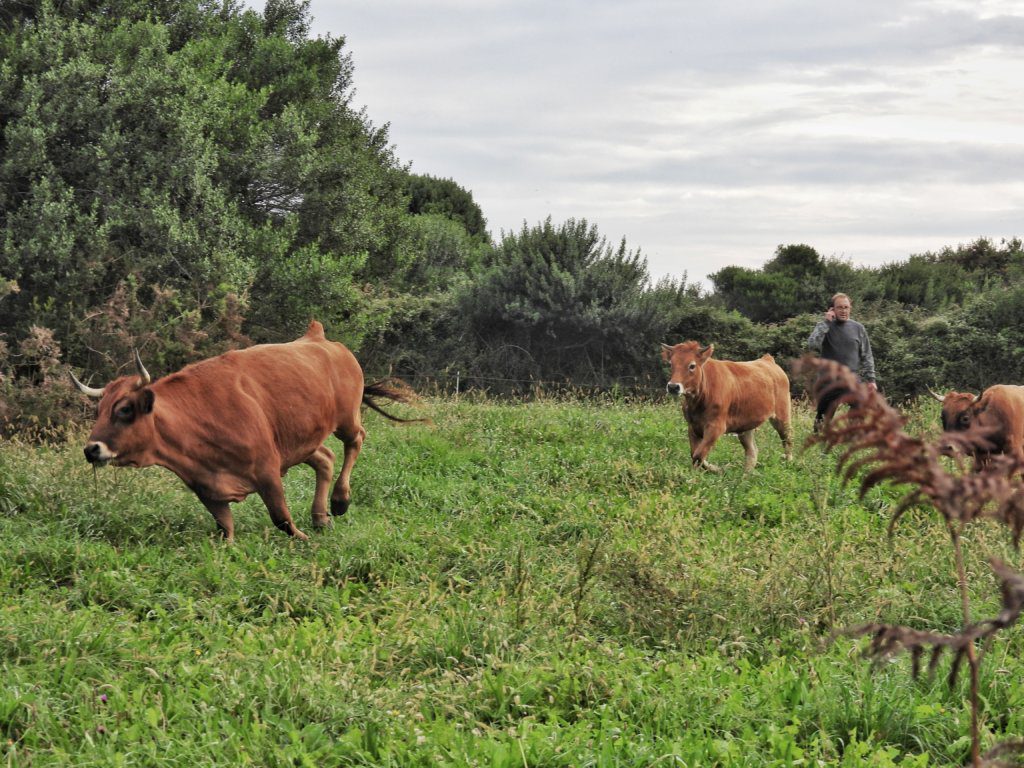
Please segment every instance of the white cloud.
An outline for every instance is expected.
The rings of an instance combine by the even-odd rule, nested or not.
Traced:
[[[1018,0],[859,0],[702,3],[671,0],[460,1],[437,2],[312,0],[313,33],[344,35],[355,63],[356,100],[378,125],[387,122],[399,155],[418,172],[452,178],[473,192],[495,234],[545,219],[588,218],[613,242],[623,236],[647,255],[653,275],[687,273],[696,280],[729,264],[760,265],[783,243],[805,242],[827,255],[844,255],[856,263],[877,264],[985,236],[1018,237],[1024,217],[1024,113],[1019,84],[1024,81],[1024,4]]]

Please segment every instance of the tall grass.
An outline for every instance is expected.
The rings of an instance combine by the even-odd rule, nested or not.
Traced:
[[[423,409],[435,425],[397,427],[369,413],[368,438],[354,473],[350,514],[304,545],[276,531],[258,497],[236,507],[236,544],[225,546],[196,498],[165,470],[90,470],[75,440],[48,448],[9,442],[0,447],[0,595],[0,754],[9,765],[372,765],[601,766],[960,765],[969,753],[965,724],[970,715],[962,689],[911,679],[901,669],[864,670],[852,640],[823,647],[833,627],[880,621],[956,631],[960,618],[942,532],[911,511],[889,541],[886,526],[899,496],[880,487],[860,499],[834,477],[834,458],[814,447],[785,462],[776,435],[759,431],[760,466],[745,475],[739,441],[726,436],[713,451],[721,476],[691,470],[683,417],[671,404],[544,402],[516,405],[462,399],[429,401]],[[1022,733],[1020,641],[1012,631],[995,645],[980,682],[989,704],[981,732],[990,742]],[[1013,564],[1020,560],[994,526],[978,524],[966,556],[976,610],[997,610],[987,566],[972,552],[996,552]],[[300,527],[312,500],[313,474],[298,466],[285,479],[289,502]],[[796,443],[808,435],[810,412],[796,409]],[[928,404],[910,416],[926,430],[937,417]]]

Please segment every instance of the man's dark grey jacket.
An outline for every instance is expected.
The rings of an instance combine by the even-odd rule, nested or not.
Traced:
[[[875,382],[875,365],[867,332],[863,325],[854,320],[840,321],[821,320],[817,323],[808,340],[808,348],[820,354],[822,358],[833,360],[845,365],[860,376],[863,381]]]

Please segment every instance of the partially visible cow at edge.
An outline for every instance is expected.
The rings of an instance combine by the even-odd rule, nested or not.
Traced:
[[[684,397],[683,410],[688,426],[691,457],[694,466],[718,472],[718,467],[707,462],[708,453],[723,433],[736,433],[745,451],[745,471],[756,466],[757,454],[753,430],[768,420],[781,437],[787,461],[793,457],[790,424],[791,402],[788,376],[768,353],[756,361],[742,362],[712,360],[714,345],[702,349],[696,340],[671,346],[662,343],[662,358],[671,364],[671,376],[667,386],[668,393]]]
[[[141,467],[156,465],[170,469],[201,499],[226,539],[233,539],[234,527],[230,503],[239,502],[255,491],[263,500],[276,527],[294,537],[308,539],[294,522],[287,506],[281,478],[294,465],[306,463],[316,472],[316,486],[312,509],[312,525],[316,528],[328,527],[328,488],[333,476],[335,454],[322,443],[332,432],[344,445],[343,467],[330,495],[330,515],[344,515],[351,500],[350,476],[366,434],[360,420],[363,403],[395,421],[411,421],[389,415],[373,402],[373,397],[408,402],[410,393],[379,383],[365,386],[362,369],[352,353],[342,343],[327,341],[321,323],[312,320],[304,336],[287,344],[264,344],[233,351],[189,365],[182,370],[153,381],[135,352],[136,375],[120,377],[100,389],[87,387],[71,374],[80,392],[99,398],[98,415],[83,452],[90,464]]]
[[[1007,454],[1024,464],[1024,386],[996,384],[986,389],[979,397],[972,394],[952,391],[943,396],[929,389],[929,393],[942,404],[941,413],[942,424],[944,432],[962,432],[974,428],[992,447],[986,451],[976,451],[974,455],[976,469],[984,466],[992,454]]]

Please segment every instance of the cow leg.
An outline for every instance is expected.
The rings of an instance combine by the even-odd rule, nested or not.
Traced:
[[[694,466],[713,472],[721,472],[720,468],[707,462],[707,456],[719,437],[724,433],[724,424],[716,424],[712,423],[705,426],[703,433],[692,453],[692,462]]]
[[[214,519],[220,532],[225,540],[229,542],[233,541],[234,536],[233,527],[233,517],[228,502],[215,501],[201,498],[202,502],[210,512]]]
[[[265,479],[257,486],[257,491],[267,507],[273,523],[276,527],[289,535],[302,540],[308,540],[308,536],[295,526],[286,502],[282,483],[280,477],[275,475]]]
[[[316,482],[314,498],[312,508],[312,527],[317,528],[324,528],[330,526],[332,522],[327,510],[327,503],[330,484],[333,477],[335,455],[327,446],[322,445],[304,462],[313,468],[316,474]]]
[[[744,470],[749,471],[756,467],[758,452],[754,439],[754,430],[749,431],[737,433],[739,440],[743,446],[745,453],[745,463]]]
[[[777,418],[771,418],[770,423],[779,435],[783,443],[785,460],[792,460],[792,435],[789,423]]]
[[[694,426],[690,425],[688,428],[688,433],[691,458],[695,455],[699,444],[702,437],[702,433],[698,433]]]
[[[1019,436],[1012,436],[1005,442],[1004,452],[1011,457],[1015,459],[1019,462],[1024,463],[1024,444]]]
[[[351,434],[341,433],[340,429],[335,434],[344,444],[343,466],[331,494],[331,514],[335,516],[343,515],[347,512],[351,499],[350,476],[366,435],[365,429],[360,426]]]

